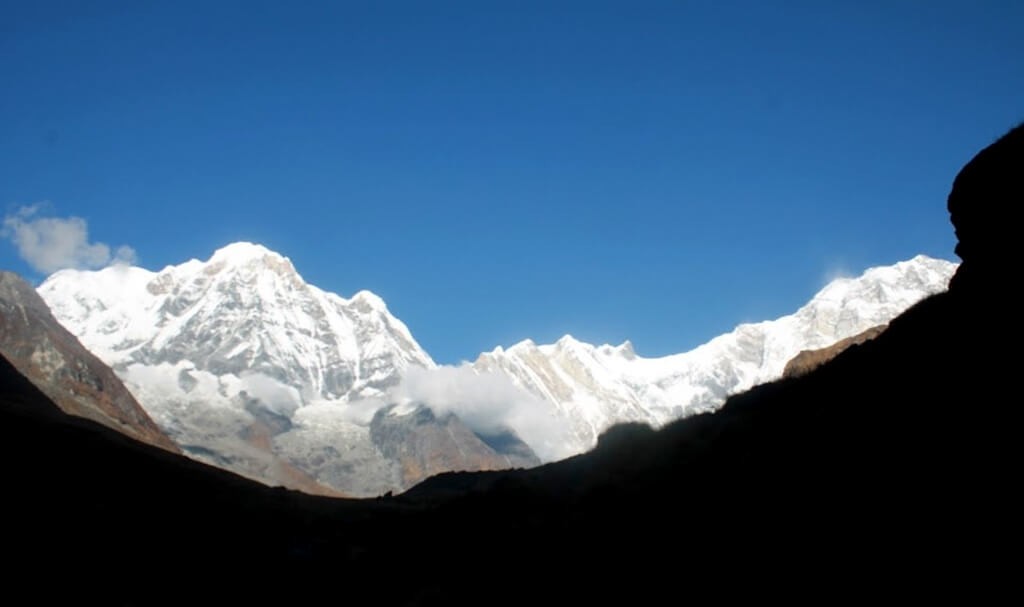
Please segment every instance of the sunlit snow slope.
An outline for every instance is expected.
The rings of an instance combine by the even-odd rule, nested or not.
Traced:
[[[528,340],[481,355],[472,365],[479,371],[503,371],[518,385],[552,404],[571,429],[566,440],[567,453],[580,452],[593,446],[599,433],[619,421],[642,421],[657,426],[686,415],[716,409],[727,396],[780,377],[787,362],[802,350],[821,348],[869,328],[886,323],[925,296],[945,290],[957,264],[920,256],[894,265],[869,269],[861,277],[836,279],[794,314],[771,321],[739,325],[736,329],[690,351],[660,358],[644,358],[635,354],[631,343],[596,346],[580,342],[567,335],[552,345],[537,345]]]

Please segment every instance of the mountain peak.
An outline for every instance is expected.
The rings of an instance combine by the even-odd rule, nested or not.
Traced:
[[[944,259],[934,258],[923,254],[919,254],[908,260],[897,262],[894,266],[901,269],[912,268],[949,268],[954,263]]]
[[[507,349],[508,351],[531,350],[536,348],[537,344],[530,338],[526,338],[514,344]]]
[[[631,341],[627,339],[619,345],[615,346],[606,343],[598,347],[596,350],[605,356],[617,356],[629,360],[635,359],[636,355]]]
[[[209,274],[216,274],[228,268],[233,273],[239,270],[244,270],[249,273],[254,270],[261,274],[265,269],[292,282],[294,287],[299,287],[304,283],[292,264],[290,259],[259,244],[247,242],[236,242],[218,249],[204,266],[204,273]]]
[[[594,351],[594,346],[586,342],[582,342],[574,337],[570,334],[565,334],[554,344],[555,348],[562,351],[576,351],[581,350],[589,352]]]
[[[350,301],[364,303],[372,309],[379,311],[387,311],[387,306],[383,299],[374,293],[367,290],[362,290],[353,295]]]
[[[632,359],[636,357],[634,347],[631,341],[627,339],[621,344],[615,348],[616,352],[623,356],[627,358]]]
[[[210,263],[221,262],[229,264],[236,264],[245,263],[257,259],[261,259],[268,257],[279,259],[286,259],[281,255],[259,244],[243,241],[239,241],[222,247],[216,250],[209,261]]]

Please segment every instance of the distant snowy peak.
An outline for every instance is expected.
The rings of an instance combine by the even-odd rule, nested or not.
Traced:
[[[739,325],[734,331],[717,337],[689,352],[657,358],[638,357],[629,341],[618,346],[585,344],[567,335],[550,345],[538,345],[529,340],[482,354],[472,365],[479,372],[505,373],[518,386],[550,403],[572,428],[570,452],[580,452],[594,445],[599,433],[616,422],[639,421],[659,425],[685,415],[718,408],[729,395],[780,377],[787,362],[800,351],[821,348],[891,320],[924,297],[945,290],[957,264],[920,255],[909,261],[867,270],[860,277],[835,279],[795,313],[772,321]]]
[[[269,258],[275,261],[280,260],[287,260],[287,258],[259,244],[241,241],[229,244],[215,251],[208,263],[216,263],[221,262],[234,265],[240,265],[249,263],[255,260],[261,260]]]
[[[867,270],[859,277],[846,277],[833,280],[814,296],[804,308],[810,308],[828,305],[883,307],[890,305],[903,305],[907,300],[920,300],[922,291],[929,293],[935,292],[937,286],[944,290],[958,265],[945,260],[919,255],[912,259],[887,266],[874,267]]]
[[[260,372],[297,389],[309,399],[340,399],[381,394],[410,363],[431,368],[435,364],[414,339],[405,324],[390,314],[381,298],[365,290],[348,299],[321,290],[305,282],[288,259],[260,245],[242,242],[220,248],[206,261],[193,260],[155,272],[117,265],[96,272],[63,270],[49,278],[38,290],[63,323],[108,362],[119,366],[189,363],[191,368],[219,375]]]

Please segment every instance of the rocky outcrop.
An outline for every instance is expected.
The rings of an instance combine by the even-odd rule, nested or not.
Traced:
[[[91,419],[141,441],[175,452],[179,449],[158,427],[108,366],[91,353],[55,319],[43,300],[29,284],[13,272],[0,272],[0,353],[62,410],[70,414]]]
[[[537,466],[541,462],[528,446],[510,432],[499,433],[489,437],[479,437],[452,413],[438,416],[426,406],[416,406],[412,412],[396,413],[396,406],[391,406],[377,411],[370,425],[370,438],[386,458],[397,462],[403,487],[410,487],[431,476],[449,471],[469,471],[496,470]]]
[[[1005,288],[1010,275],[1006,273],[1020,257],[1019,226],[1016,214],[1024,200],[1024,124],[1021,124],[974,156],[957,174],[947,201],[947,206],[958,241],[955,251],[963,261],[951,283],[951,291],[956,284],[963,293],[973,292],[980,296],[1000,299],[1008,295]]]
[[[789,361],[784,368],[783,374],[785,378],[802,376],[831,360],[850,347],[861,344],[878,336],[884,331],[887,325],[880,325],[868,329],[856,335],[843,339],[828,347],[810,350],[803,350]]]

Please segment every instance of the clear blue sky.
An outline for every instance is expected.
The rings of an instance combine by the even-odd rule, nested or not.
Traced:
[[[952,177],[971,155],[1024,117],[1024,1],[675,2],[16,2],[0,0],[0,204],[6,214],[45,201],[44,214],[85,219],[91,240],[136,249],[140,265],[153,269],[200,257],[233,240],[257,241],[288,256],[308,281],[346,297],[363,288],[379,293],[438,362],[454,362],[529,337],[545,343],[567,333],[594,343],[632,341],[642,356],[684,351],[743,322],[792,312],[832,275],[925,254],[952,259],[954,241],[944,205]],[[40,279],[9,241],[0,243],[0,266]]]

